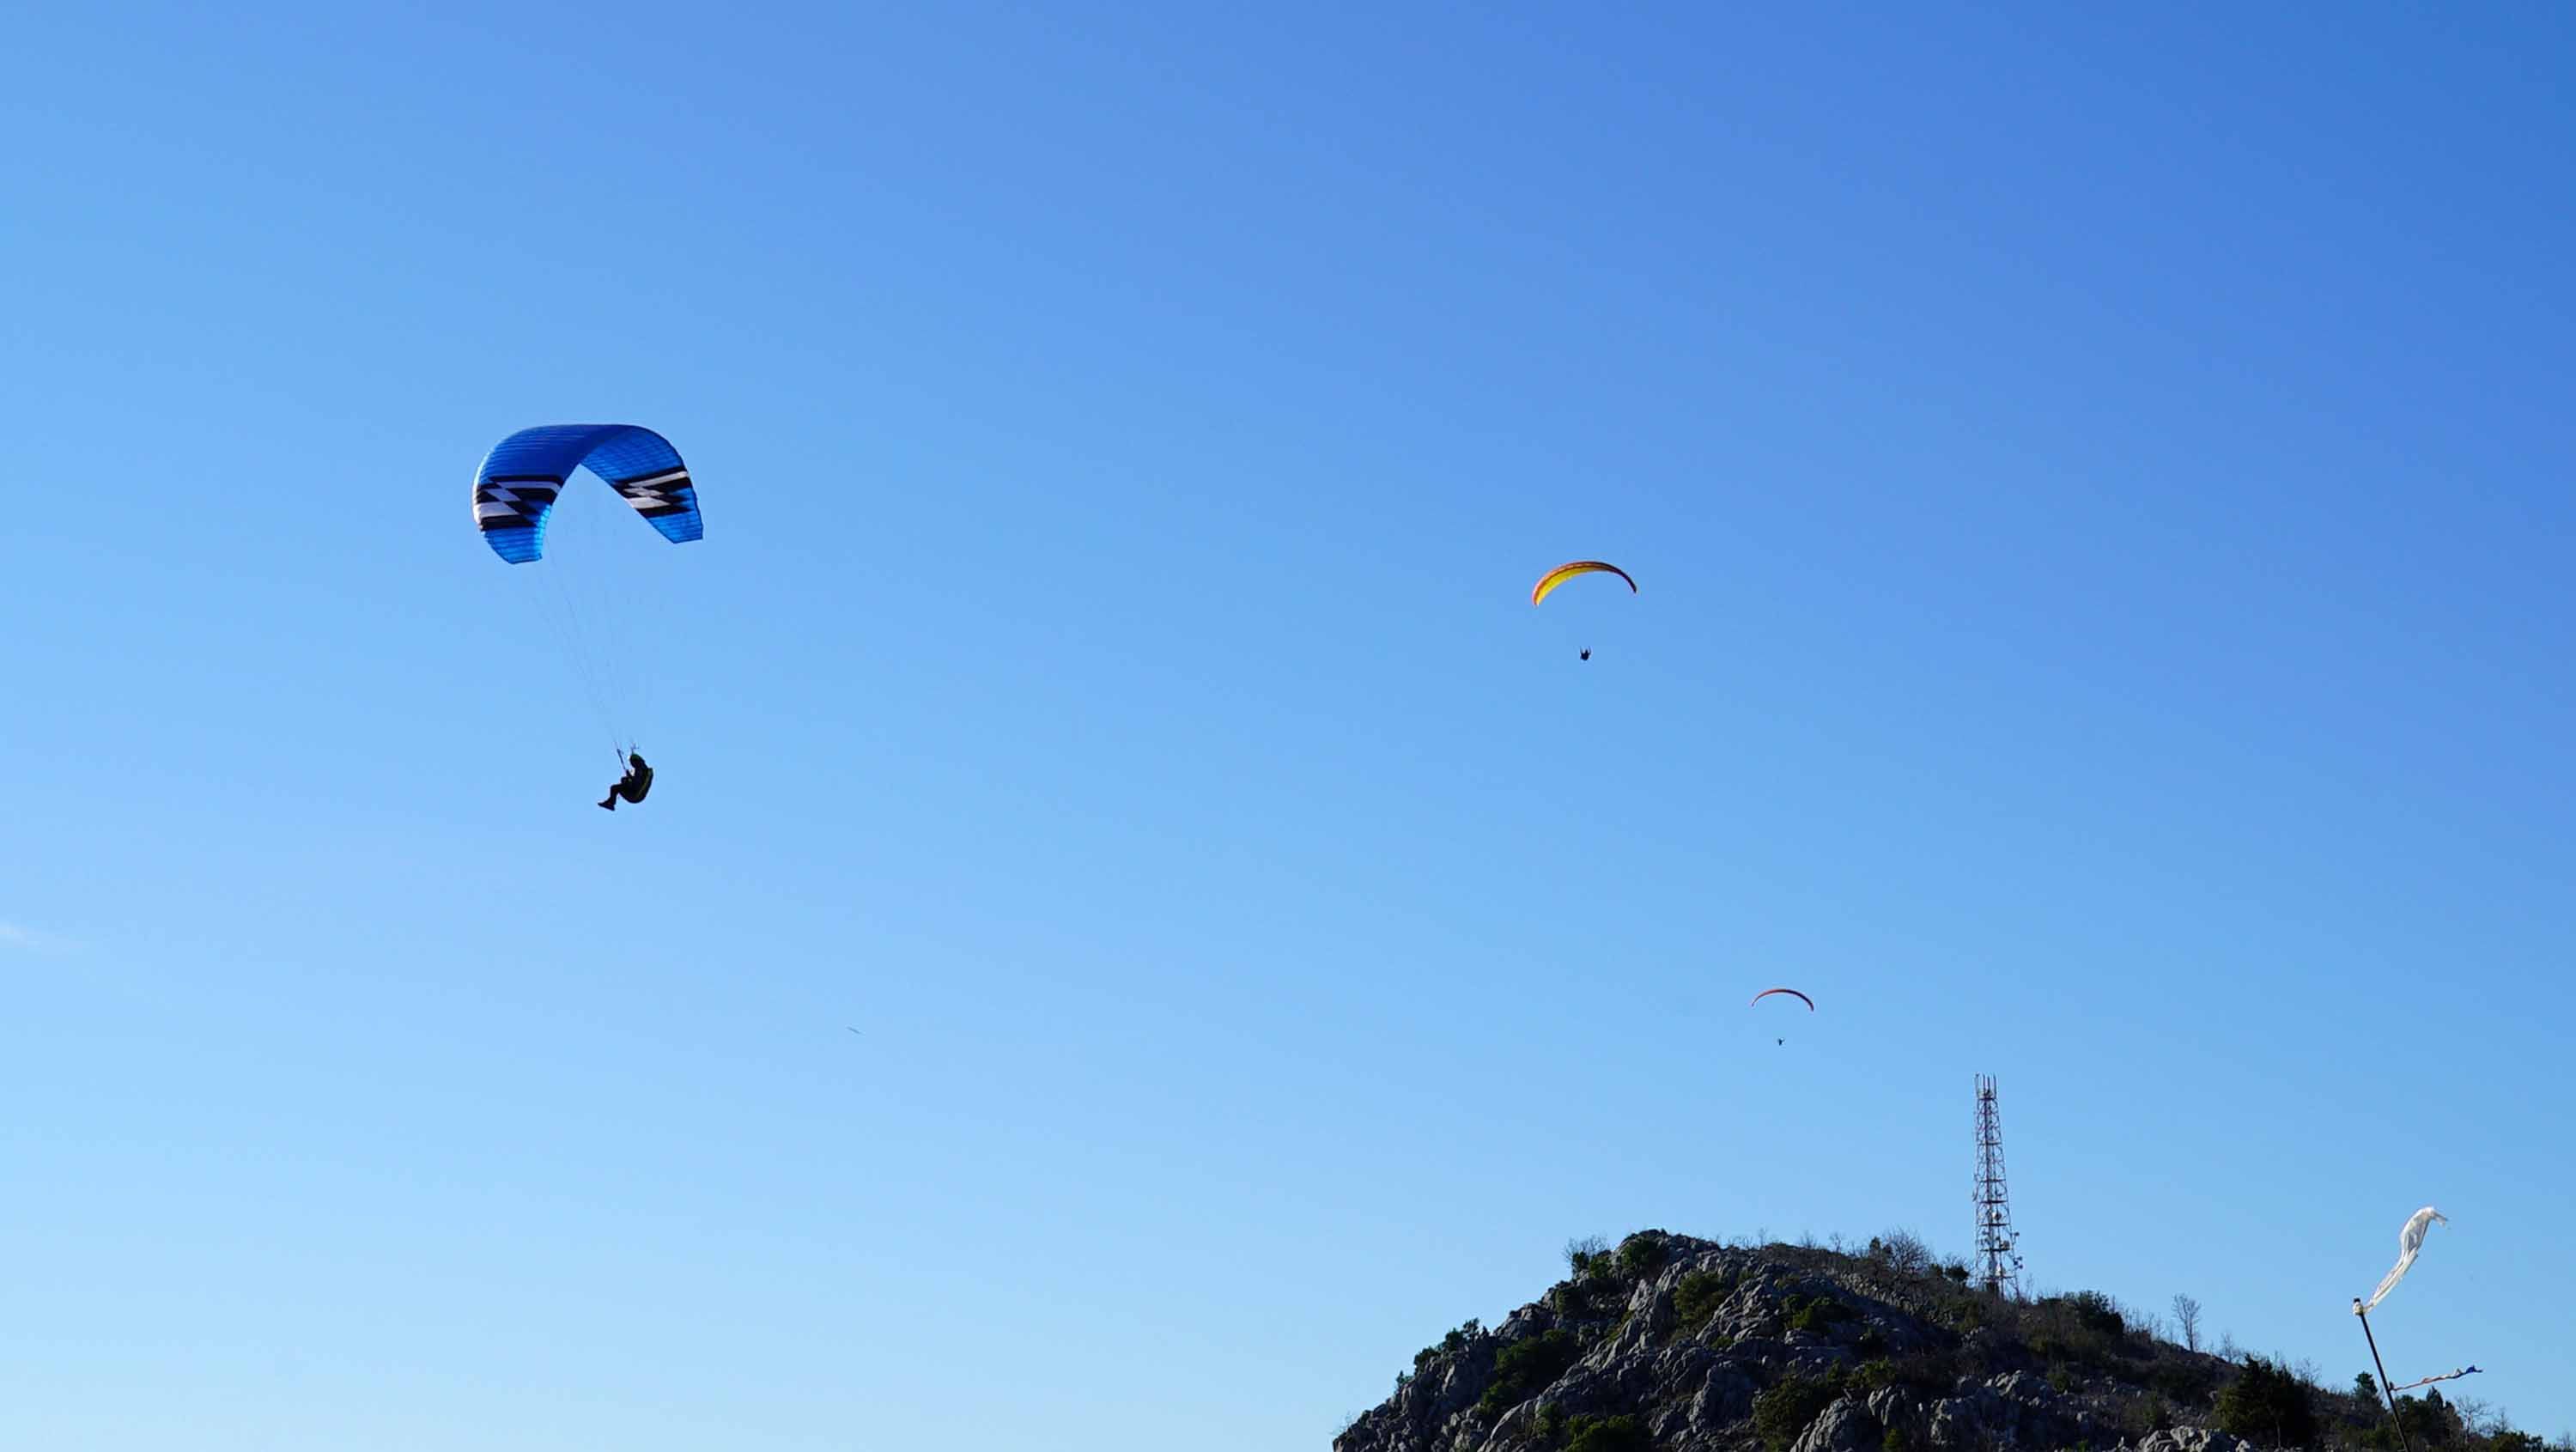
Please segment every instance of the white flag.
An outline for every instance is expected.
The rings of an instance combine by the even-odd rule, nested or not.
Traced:
[[[2410,1215],[2401,1232],[2400,1242],[2401,1252],[2398,1260],[2365,1303],[2356,1308],[2360,1313],[2374,1308],[2391,1292],[2407,1273],[2419,1253],[2431,1224],[2435,1221],[2447,1222],[2447,1217],[2433,1207],[2427,1206]]]

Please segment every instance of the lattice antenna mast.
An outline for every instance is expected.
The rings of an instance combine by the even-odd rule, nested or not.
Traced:
[[[2010,1215],[1995,1080],[1989,1075],[1975,1077],[1977,1165],[1974,1193],[1976,1266],[1979,1286],[1990,1295],[2020,1298],[2022,1264]]]

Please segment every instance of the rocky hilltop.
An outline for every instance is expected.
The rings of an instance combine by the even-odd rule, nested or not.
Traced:
[[[2194,1350],[2159,1339],[2152,1324],[2097,1293],[2008,1301],[1972,1289],[1965,1265],[1937,1265],[1910,1236],[1875,1240],[1860,1254],[1780,1245],[1737,1247],[1647,1230],[1618,1244],[1568,1247],[1572,1275],[1492,1329],[1470,1321],[1419,1353],[1387,1402],[1355,1418],[1333,1443],[1335,1452],[2006,1452],[2060,1448],[2134,1452],[2237,1452],[2249,1446],[2396,1447],[2372,1386],[2335,1391],[2260,1356]],[[2415,1447],[2538,1452],[2539,1440],[2461,1415],[2436,1393],[2404,1403]]]

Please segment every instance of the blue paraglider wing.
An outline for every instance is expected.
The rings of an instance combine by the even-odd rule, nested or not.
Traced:
[[[492,449],[477,473],[473,494],[474,518],[487,543],[505,562],[528,563],[541,557],[547,519],[573,471],[585,466],[604,480],[671,543],[702,539],[702,520],[690,475],[676,450],[656,432],[634,425],[552,425],[518,430]]]

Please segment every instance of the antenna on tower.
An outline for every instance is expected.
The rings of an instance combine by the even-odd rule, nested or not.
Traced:
[[[2020,1298],[2022,1265],[2010,1216],[1995,1081],[1990,1075],[1975,1076],[1977,1167],[1973,1199],[1976,1223],[1977,1278],[1980,1288],[1992,1296]]]

